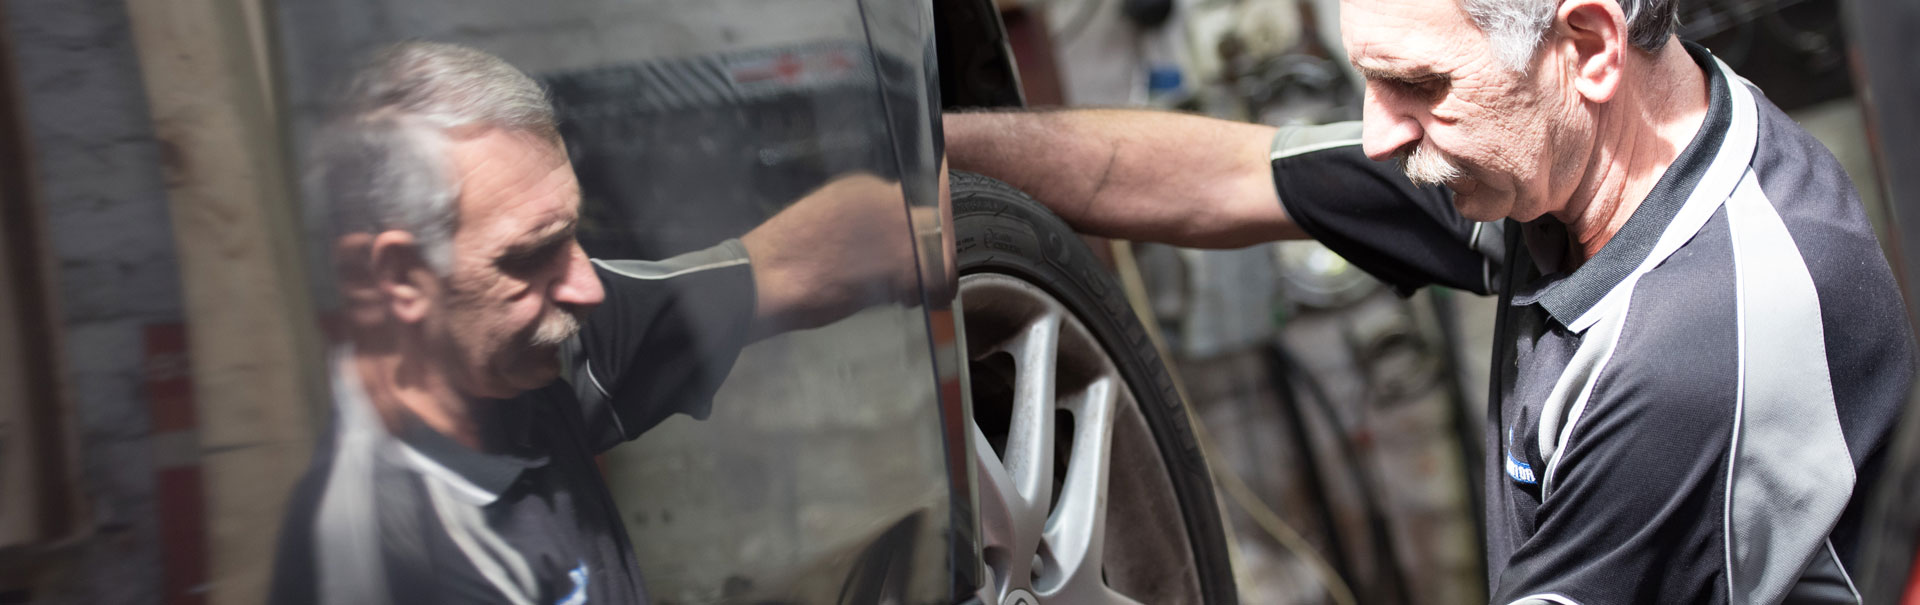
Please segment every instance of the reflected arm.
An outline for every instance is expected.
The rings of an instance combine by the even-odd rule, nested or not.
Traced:
[[[908,209],[900,183],[860,172],[833,180],[806,195],[739,239],[751,259],[757,296],[753,337],[758,339],[793,330],[819,327],[839,320],[867,307],[894,303],[918,305],[920,296],[911,212],[934,211],[930,208]]]
[[[606,292],[606,300],[591,311],[580,334],[563,352],[567,374],[597,451],[634,438],[676,412],[706,418],[714,395],[748,340],[755,297],[753,272],[740,241],[728,240],[720,245],[660,261],[594,261],[594,269]]]
[[[919,283],[910,216],[898,182],[856,173],[827,183],[738,239],[661,261],[592,261],[606,292],[606,301],[592,310],[577,342],[566,350],[567,374],[600,449],[634,438],[675,412],[706,418],[713,394],[728,375],[741,349],[751,342],[788,331],[824,326],[873,305],[919,302]]]

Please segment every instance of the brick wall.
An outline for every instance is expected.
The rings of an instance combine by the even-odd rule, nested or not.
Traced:
[[[92,536],[59,550],[33,595],[35,602],[115,605],[156,602],[160,578],[147,405],[142,392],[143,329],[148,324],[180,321],[182,313],[172,237],[160,163],[161,151],[154,139],[122,0],[8,0],[5,8],[39,186],[39,198],[47,223],[44,233],[54,257],[57,305],[64,330],[66,381],[78,428],[82,490],[90,502]]]

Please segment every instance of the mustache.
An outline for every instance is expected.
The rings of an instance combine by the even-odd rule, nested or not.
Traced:
[[[529,344],[538,347],[554,347],[563,343],[577,334],[581,329],[580,313],[563,308],[556,308],[539,322],[529,340]]]
[[[1441,153],[1424,144],[1419,144],[1408,149],[1404,149],[1396,155],[1406,176],[1415,184],[1421,186],[1439,186],[1462,178],[1466,175],[1458,165]]]

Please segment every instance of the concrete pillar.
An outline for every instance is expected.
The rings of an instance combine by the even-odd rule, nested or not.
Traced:
[[[128,1],[127,7],[163,163],[180,268],[195,396],[197,439],[182,440],[188,452],[155,452],[156,457],[184,455],[198,459],[204,479],[209,603],[257,603],[264,600],[285,498],[309,460],[323,386],[320,342],[305,278],[295,204],[275,109],[261,9],[257,0],[173,0],[166,2]]]

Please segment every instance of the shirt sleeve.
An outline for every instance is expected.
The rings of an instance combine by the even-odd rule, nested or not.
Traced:
[[[1504,251],[1503,223],[1478,223],[1461,216],[1452,204],[1452,193],[1443,187],[1416,187],[1392,161],[1373,161],[1361,150],[1359,121],[1315,126],[1281,128],[1272,146],[1271,162],[1277,194],[1290,218],[1316,240],[1404,295],[1426,285],[1441,285],[1487,295],[1493,292]]]
[[[718,246],[658,261],[592,261],[605,290],[605,300],[590,313],[578,337],[562,351],[567,374],[580,405],[594,452],[637,437],[676,412],[706,419],[713,395],[730,372],[741,349],[747,344],[756,300],[751,268],[744,248],[738,240],[727,240]]]

